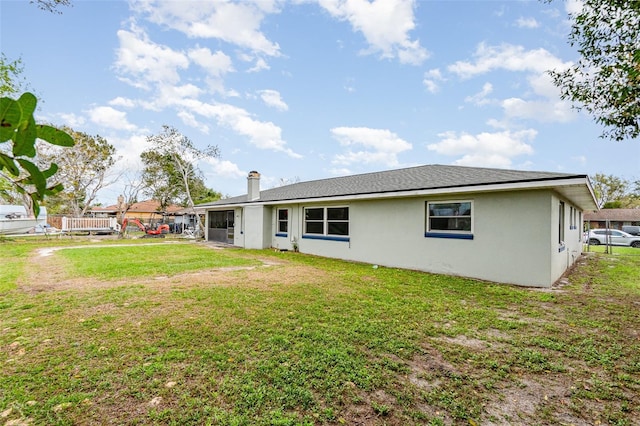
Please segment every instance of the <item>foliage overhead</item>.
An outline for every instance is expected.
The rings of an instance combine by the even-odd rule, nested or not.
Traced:
[[[32,202],[33,209],[35,214],[39,214],[39,205],[46,197],[61,191],[63,187],[60,183],[49,186],[47,182],[58,170],[58,166],[54,163],[50,164],[47,169],[41,170],[32,160],[36,155],[36,140],[40,139],[54,145],[65,147],[72,147],[75,143],[69,134],[52,126],[36,123],[33,115],[37,104],[37,98],[31,93],[27,92],[23,94],[16,100],[6,97],[0,98],[0,174],[17,192],[27,195]]]
[[[554,82],[561,90],[561,98],[573,101],[578,109],[584,109],[593,116],[596,122],[604,126],[602,137],[619,141],[640,136],[640,1],[618,0],[584,0],[582,11],[572,16],[573,24],[569,39],[570,44],[577,47],[581,57],[576,64],[563,71],[551,71]]]

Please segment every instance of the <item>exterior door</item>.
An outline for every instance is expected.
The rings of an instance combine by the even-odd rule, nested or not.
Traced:
[[[235,215],[233,210],[226,211],[212,211],[208,212],[208,241],[215,241],[229,244],[233,244],[234,240],[234,219]]]

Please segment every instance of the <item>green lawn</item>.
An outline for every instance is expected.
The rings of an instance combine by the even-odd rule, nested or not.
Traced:
[[[0,421],[60,425],[83,424],[267,425],[330,424],[404,425],[409,424],[638,424],[640,404],[640,256],[592,253],[574,270],[567,285],[551,290],[527,289],[465,279],[350,263],[299,254],[231,249],[216,250],[199,243],[125,246],[87,243],[89,247],[58,250],[46,257],[37,257],[40,246],[83,245],[78,241],[28,242],[0,241]]]

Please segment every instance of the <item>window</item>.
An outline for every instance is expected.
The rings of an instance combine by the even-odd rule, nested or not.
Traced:
[[[319,237],[334,237],[337,239],[348,239],[349,231],[349,207],[314,207],[314,208],[304,208],[305,219],[304,226],[304,234],[308,237],[318,236]]]
[[[584,227],[584,225],[582,221],[582,211],[578,212],[578,224],[580,224],[582,230]],[[578,235],[578,240],[579,242],[582,241],[582,237],[579,232]]]
[[[559,212],[558,210],[559,218],[558,241],[560,247],[559,251],[564,250],[564,245],[565,237],[564,233],[565,229],[565,203],[560,201],[559,206]]]
[[[349,211],[348,207],[341,207],[337,208],[327,208],[327,235],[339,235],[344,236],[349,235]]]
[[[277,230],[277,234],[280,236],[287,236],[288,230],[288,209],[278,209],[277,211],[278,219]]]
[[[569,214],[570,220],[570,228],[568,229],[572,230],[575,229],[575,211],[573,207],[574,206],[570,206],[570,216]]]
[[[425,236],[439,237],[468,238],[472,236],[472,201],[462,201],[460,202],[427,202],[427,215],[426,232]]]
[[[310,234],[324,234],[324,208],[306,208],[305,211],[305,233]]]

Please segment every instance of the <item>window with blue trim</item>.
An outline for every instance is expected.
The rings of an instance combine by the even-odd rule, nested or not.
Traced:
[[[314,207],[304,209],[304,215],[305,219],[304,226],[304,233],[309,235],[347,237],[349,234],[349,207]]]
[[[425,236],[467,238],[472,236],[472,226],[473,218],[472,214],[473,204],[471,201],[448,201],[446,202],[427,202],[426,232]]]

